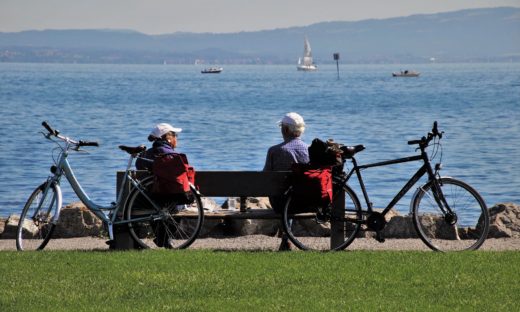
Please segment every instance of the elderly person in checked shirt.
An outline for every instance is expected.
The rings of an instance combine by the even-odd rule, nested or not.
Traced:
[[[308,145],[301,140],[300,137],[303,133],[305,129],[305,124],[302,116],[294,112],[292,112],[285,115],[279,123],[284,142],[270,147],[267,153],[264,171],[290,171],[293,163],[309,163],[308,149]],[[276,212],[281,213],[283,208],[283,198],[270,198],[271,204],[273,208]],[[282,240],[279,250],[290,250],[291,248],[286,234],[282,234]]]

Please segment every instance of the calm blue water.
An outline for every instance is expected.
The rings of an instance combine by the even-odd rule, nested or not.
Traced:
[[[115,199],[115,172],[124,168],[128,157],[116,147],[121,144],[132,145],[145,144],[150,129],[157,122],[168,122],[184,129],[180,138],[180,150],[188,154],[191,163],[199,170],[262,170],[266,149],[281,140],[277,122],[285,112],[295,111],[303,115],[308,125],[304,140],[310,142],[314,137],[331,138],[346,144],[363,144],[368,148],[357,157],[360,164],[413,155],[416,151],[405,142],[425,135],[435,119],[445,133],[443,152],[444,174],[463,179],[480,191],[489,205],[499,202],[520,202],[520,64],[435,64],[410,66],[396,65],[345,65],[340,67],[341,79],[337,79],[335,66],[323,66],[315,73],[296,72],[295,66],[227,66],[221,75],[202,75],[196,66],[0,64],[0,169],[0,217],[20,211],[29,193],[46,178],[52,159],[53,145],[39,134],[41,121],[47,120],[65,135],[78,139],[100,141],[100,148],[86,148],[90,153],[72,153],[70,160],[81,183],[92,199],[101,204],[107,204]],[[420,165],[413,163],[381,168],[367,169],[364,173],[369,193],[376,207],[383,207]],[[391,78],[391,72],[401,69],[414,69],[423,73],[419,79]],[[64,183],[64,204],[77,200],[67,183]],[[408,210],[409,196],[398,205],[398,210]]]

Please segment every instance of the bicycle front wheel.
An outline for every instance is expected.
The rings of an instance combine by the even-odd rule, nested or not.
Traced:
[[[22,211],[17,228],[16,243],[17,250],[43,250],[49,241],[55,228],[54,217],[59,208],[58,206],[61,201],[59,199],[60,194],[58,187],[53,184],[49,186],[49,183],[44,183],[35,189],[27,201]]]
[[[295,214],[291,212],[294,208],[292,194],[287,199],[283,213],[283,223],[284,229],[288,237],[299,249],[323,251],[332,250],[340,250],[344,249],[352,243],[360,229],[361,225],[357,221],[361,220],[361,206],[359,200],[354,192],[349,186],[345,185],[342,192],[336,195],[344,196],[344,208],[338,213],[334,210],[323,215],[316,213],[309,213]],[[312,210],[305,209],[305,211],[317,210],[317,208]],[[336,204],[339,201],[335,200]]]
[[[203,222],[203,208],[200,196],[195,189],[191,188],[189,196],[193,201],[191,204],[184,204],[185,200],[183,201],[177,198],[157,198],[150,193],[153,183],[153,179],[149,178],[146,180],[142,181],[138,188],[135,188],[131,191],[126,203],[124,216],[128,223],[130,234],[140,247],[145,248],[153,248],[162,247],[170,249],[181,249],[186,248],[194,242],[200,232]]]
[[[421,240],[432,249],[438,251],[453,251],[474,250],[479,248],[487,237],[489,229],[489,213],[484,201],[477,191],[464,182],[451,178],[442,178],[437,182],[429,182],[418,190],[412,204],[414,226]]]

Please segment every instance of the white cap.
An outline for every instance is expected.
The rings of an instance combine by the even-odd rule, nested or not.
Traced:
[[[287,113],[279,122],[280,125],[284,124],[286,125],[299,126],[297,127],[305,126],[304,120],[302,116],[297,113],[293,112],[289,112],[291,113]]]
[[[152,136],[157,137],[155,138],[160,138],[167,133],[170,132],[178,133],[182,131],[182,129],[180,128],[175,128],[171,125],[167,123],[159,123],[161,124],[157,124],[152,130],[150,134]]]

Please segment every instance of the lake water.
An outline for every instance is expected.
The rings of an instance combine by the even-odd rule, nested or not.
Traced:
[[[148,65],[0,64],[0,169],[0,217],[20,211],[30,192],[45,179],[52,164],[53,144],[39,135],[43,119],[71,138],[100,141],[100,148],[87,147],[88,153],[71,153],[70,161],[79,180],[92,199],[100,204],[107,204],[115,200],[115,172],[125,168],[128,156],[116,147],[121,144],[130,145],[147,144],[146,138],[154,123],[167,122],[184,129],[180,137],[179,150],[188,154],[191,163],[199,170],[262,170],[268,147],[281,141],[277,121],[287,112],[296,111],[304,117],[308,126],[303,139],[309,143],[314,137],[331,138],[346,144],[363,144],[368,148],[357,157],[360,164],[413,155],[417,153],[406,141],[424,136],[436,119],[444,132],[442,159],[444,165],[443,174],[459,178],[471,184],[482,194],[489,206],[499,202],[520,202],[520,64],[437,64],[413,65],[340,65],[340,76],[338,80],[335,66],[323,66],[315,73],[297,72],[295,66],[226,66],[220,75],[202,75],[198,66]],[[376,207],[384,207],[421,164],[411,163],[370,169],[363,172],[371,199]],[[413,69],[422,72],[420,78],[392,78],[391,71]],[[64,180],[64,204],[78,200]],[[409,195],[396,207],[404,212],[409,208]]]

